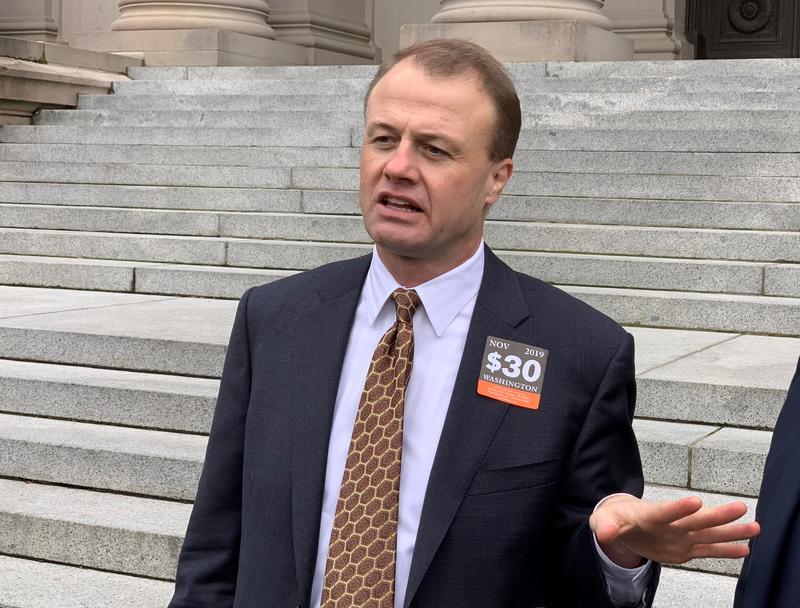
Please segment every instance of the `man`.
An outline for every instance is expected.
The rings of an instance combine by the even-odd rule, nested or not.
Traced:
[[[751,553],[744,564],[737,587],[734,608],[795,608],[800,602],[800,506],[800,443],[797,438],[800,433],[800,359],[797,370],[791,383],[786,400],[776,424],[770,449],[767,457],[755,519],[762,524],[763,534],[751,542]]]
[[[655,505],[638,500],[642,490],[641,468],[631,424],[634,396],[633,339],[611,320],[553,287],[510,270],[482,245],[483,221],[513,172],[512,157],[521,122],[518,97],[504,69],[481,48],[461,41],[432,41],[401,52],[377,74],[366,100],[366,128],[361,161],[360,200],[366,229],[376,244],[373,255],[327,266],[249,291],[241,301],[226,363],[205,466],[181,556],[172,608],[281,606],[414,608],[650,605],[659,569],[645,559],[681,561],[701,555],[740,556],[747,548],[727,541],[753,536],[758,526],[728,524],[744,512],[742,503],[702,510],[697,498]]]

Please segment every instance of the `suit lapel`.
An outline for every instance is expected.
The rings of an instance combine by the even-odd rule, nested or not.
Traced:
[[[341,369],[358,300],[371,257],[367,256],[353,261],[323,283],[319,293],[319,302],[298,315],[293,353],[293,368],[296,374],[292,394],[291,422],[292,442],[292,482],[293,532],[296,567],[300,597],[307,599],[310,595],[316,556],[330,432]]]
[[[477,394],[476,389],[480,363],[488,335],[511,337],[516,333],[515,327],[530,314],[515,274],[492,253],[487,246],[483,279],[476,303],[448,411],[429,480],[419,526],[403,608],[408,608],[446,533],[493,437],[508,410],[508,406]]]

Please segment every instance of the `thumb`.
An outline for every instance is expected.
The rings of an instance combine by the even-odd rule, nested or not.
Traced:
[[[599,543],[604,544],[609,544],[615,540],[621,533],[621,528],[617,522],[611,517],[610,518],[605,510],[601,509],[592,514],[589,521],[590,527],[594,533]]]

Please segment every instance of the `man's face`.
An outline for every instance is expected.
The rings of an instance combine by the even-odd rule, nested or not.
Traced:
[[[443,79],[433,79],[414,65],[413,60],[407,59],[397,64],[375,86],[367,102],[365,139],[362,148],[360,172],[360,203],[367,232],[377,244],[379,254],[390,270],[412,266],[422,269],[431,278],[451,269],[467,259],[475,252],[482,237],[484,219],[489,207],[497,200],[512,171],[511,160],[490,161],[489,150],[494,122],[494,108],[490,99],[480,88],[477,78],[469,74]]]

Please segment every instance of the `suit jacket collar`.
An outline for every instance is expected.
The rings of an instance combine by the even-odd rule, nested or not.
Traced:
[[[316,301],[297,315],[292,365],[297,375],[292,391],[291,425],[292,433],[292,498],[294,551],[300,597],[306,600],[310,595],[316,557],[329,439],[339,379],[354,315],[371,257],[369,255],[336,265],[332,274],[320,279]]]
[[[494,335],[515,339],[518,325],[531,314],[515,273],[486,247],[486,254],[483,279],[476,303],[447,415],[429,480],[415,546],[404,604],[404,608],[409,607],[452,521],[485,453],[508,409],[506,405],[477,394],[476,386],[487,335]]]

